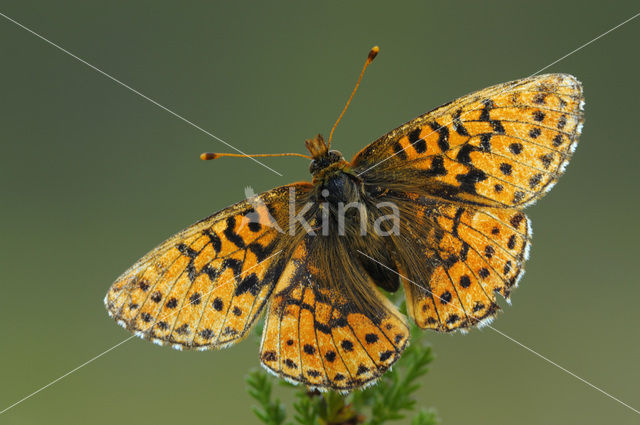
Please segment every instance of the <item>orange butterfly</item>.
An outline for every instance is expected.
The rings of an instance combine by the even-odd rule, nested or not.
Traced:
[[[409,339],[408,321],[378,289],[394,292],[403,284],[409,314],[420,328],[448,331],[484,324],[497,314],[496,292],[507,298],[522,275],[531,237],[530,221],[522,211],[551,188],[563,172],[575,148],[583,120],[582,84],[568,74],[548,74],[501,84],[468,95],[437,108],[397,128],[365,147],[349,162],[319,136],[306,142],[311,161],[312,183],[300,182],[274,189],[223,210],[185,229],[147,254],[115,281],[104,300],[110,315],[135,335],[179,349],[211,349],[229,346],[246,336],[263,312],[267,311],[259,356],[263,366],[283,378],[320,389],[348,391],[374,382],[399,358]],[[363,71],[379,50],[371,50]],[[212,159],[225,154],[203,154],[203,159]]]

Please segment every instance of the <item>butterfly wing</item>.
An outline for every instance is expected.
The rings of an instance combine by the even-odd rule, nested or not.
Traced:
[[[507,299],[522,275],[530,244],[531,230],[529,220],[523,212],[511,209],[480,208],[443,203],[436,206],[422,209],[422,216],[417,219],[430,224],[424,237],[423,256],[430,260],[429,272],[425,274],[415,274],[407,279],[407,272],[401,273],[407,299],[408,311],[419,327],[443,331],[465,328],[485,322],[493,317],[499,309],[496,298],[498,292]]]
[[[388,300],[381,295],[370,280],[366,289],[377,297],[381,307],[375,313],[361,307],[340,289],[327,289],[324,273],[339,273],[345,280],[341,286],[345,288],[356,285],[346,280],[351,273],[343,270],[326,270],[317,267],[311,247],[314,237],[306,236],[304,240],[297,246],[276,287],[267,312],[261,346],[261,362],[268,370],[283,378],[317,388],[348,391],[371,383],[387,370],[399,357],[408,341],[409,333],[406,320]],[[366,277],[366,271],[354,262],[354,272]]]
[[[285,236],[279,230],[286,229],[282,215],[288,208],[290,189],[294,189],[296,196],[303,197],[310,189],[310,183],[299,183],[274,189],[225,209],[195,224],[167,240],[142,258],[114,282],[105,298],[106,309],[120,324],[136,334],[160,344],[168,343],[177,348],[209,349],[222,347],[236,342],[246,335],[263,309],[286,262],[282,256],[279,241]]]
[[[519,210],[540,198],[552,187],[563,172],[577,144],[583,121],[583,105],[582,86],[573,76],[562,74],[548,74],[497,85],[468,95],[442,106],[403,125],[365,147],[352,161],[353,169],[367,184],[404,194],[418,207],[409,209],[424,226],[424,230],[412,228],[417,240],[425,241],[417,247],[423,263],[419,273],[407,266],[395,265],[402,272],[409,313],[420,327],[445,331],[472,326],[492,317],[497,313],[496,292],[507,297],[521,276],[531,237],[529,219]]]
[[[352,162],[355,171],[366,180],[407,191],[425,193],[440,199],[494,207],[522,207],[532,203],[552,187],[563,172],[577,144],[583,121],[583,98],[581,85],[574,77],[564,74],[547,74],[497,85],[468,95],[433,110],[403,125],[370,144],[355,156]]]

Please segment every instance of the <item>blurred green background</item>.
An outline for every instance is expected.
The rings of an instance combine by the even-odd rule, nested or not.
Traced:
[[[334,145],[349,158],[372,139],[431,108],[475,89],[527,76],[638,12],[638,2],[499,2],[323,2],[312,5],[290,2],[223,3],[138,1],[3,1],[0,11],[246,152],[304,152],[303,140],[321,132],[326,135],[347,98],[370,46],[379,44],[382,50],[335,135]],[[111,282],[138,258],[170,234],[242,198],[245,185],[260,191],[308,177],[308,163],[296,158],[265,159],[283,178],[248,160],[230,159],[208,164],[197,159],[201,151],[231,151],[227,147],[1,17],[0,186],[1,190],[0,410],[129,336],[108,317],[101,301]],[[584,83],[587,102],[585,131],[575,157],[558,186],[528,212],[533,221],[535,238],[526,276],[493,326],[635,407],[640,409],[638,315],[638,177],[639,64],[640,17],[546,70],[574,74]],[[248,369],[258,365],[256,341],[252,338],[223,352],[178,352],[134,339],[0,416],[0,424],[124,423],[255,423],[243,380]],[[429,335],[437,357],[420,393],[420,403],[436,407],[445,424],[628,424],[640,422],[640,416],[487,328],[464,335]]]

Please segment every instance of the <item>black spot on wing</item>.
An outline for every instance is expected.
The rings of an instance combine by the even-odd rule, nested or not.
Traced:
[[[559,147],[563,142],[562,134],[558,133],[552,140],[552,142],[555,147]]]
[[[566,116],[564,115],[562,115],[558,121],[557,128],[561,130],[564,128],[567,122]]]
[[[428,123],[432,130],[433,131],[439,133],[438,146],[443,152],[449,149],[449,132],[448,127],[444,126],[440,126],[436,121],[432,121]]]
[[[462,109],[458,109],[453,115],[453,127],[454,129],[459,135],[464,136],[469,136],[469,133],[462,123],[460,118],[462,111]]]
[[[374,333],[370,333],[365,335],[365,340],[368,344],[372,344],[378,341],[379,339],[378,335]]]
[[[477,193],[476,187],[476,183],[487,179],[487,175],[482,170],[472,167],[466,174],[462,174],[456,175],[456,180],[460,182],[460,188],[465,192],[474,194]]]
[[[553,160],[554,155],[552,154],[554,153],[548,153],[541,156],[540,157],[541,162],[542,162],[545,169],[548,169],[550,166]]]
[[[490,110],[494,108],[494,103],[491,99],[486,99],[481,103],[485,104],[481,112],[481,114],[479,118],[480,121],[489,121],[491,120],[490,115]]]
[[[409,133],[408,137],[409,141],[414,148],[417,153],[422,153],[426,152],[427,148],[425,140],[420,138],[421,128],[418,128],[413,131]]]
[[[331,350],[325,353],[325,358],[328,362],[332,363],[336,358],[336,352]]]
[[[429,177],[446,175],[447,172],[444,166],[444,159],[440,156],[434,156],[430,168],[424,171],[423,174],[425,177]]]
[[[380,359],[381,361],[385,361],[389,359],[393,354],[395,352],[391,351],[385,351],[380,354]]]
[[[189,328],[188,324],[185,323],[175,329],[175,332],[179,335],[185,335],[189,333]]]
[[[275,238],[272,242],[267,245],[263,246],[258,242],[253,242],[248,245],[248,249],[254,254],[259,262],[264,261],[268,256],[272,254],[276,245],[277,241]]]
[[[491,245],[487,245],[485,248],[485,256],[486,258],[491,259],[495,253],[495,249]]]
[[[198,333],[200,334],[200,335],[203,339],[208,340],[212,338],[214,334],[214,332],[210,329],[204,329]],[[264,359],[264,356],[263,357]]]
[[[540,136],[541,132],[540,128],[537,128],[537,127],[530,130],[529,135],[530,138],[535,139]]]
[[[182,243],[181,243],[176,246],[176,247],[180,252],[181,254],[186,256],[191,259],[193,259],[197,257],[198,254],[199,253],[186,245]]]
[[[212,306],[216,311],[220,311],[223,309],[224,305],[224,304],[221,298],[217,297],[213,300],[212,305]]]
[[[255,273],[251,273],[242,279],[235,289],[235,296],[241,295],[249,291],[253,296],[257,296],[261,288],[260,281]]]
[[[493,101],[489,99],[485,99],[483,102],[484,106],[478,121],[482,121],[490,123],[494,132],[500,134],[504,134],[505,130],[502,124],[499,120],[492,120],[490,117],[490,111],[496,107]]]
[[[456,314],[452,314],[448,316],[446,320],[446,323],[451,325],[457,323],[460,319],[460,317]]]
[[[542,174],[538,173],[536,174],[530,178],[529,183],[530,188],[534,188],[540,183],[542,178]]]
[[[202,232],[203,234],[204,235],[208,237],[211,244],[216,253],[216,254],[220,252],[221,246],[221,241],[219,237],[208,229],[207,229]]]
[[[491,144],[490,142],[492,135],[491,133],[484,133],[479,135],[480,141],[481,141],[480,146],[481,150],[484,152],[490,152],[491,150]]]
[[[525,193],[521,191],[516,191],[515,193],[514,191],[513,201],[514,203],[518,203],[522,201],[524,199],[525,195]]]
[[[516,229],[518,229],[523,220],[525,220],[525,218],[524,214],[520,213],[516,213],[510,220],[510,224]]]
[[[232,258],[226,258],[222,263],[221,267],[221,271],[227,268],[230,268],[235,276],[239,275],[241,272],[242,267],[242,263],[240,260]]]
[[[217,278],[218,276],[218,270],[213,267],[209,264],[207,264],[201,269],[200,273],[202,274],[206,274],[213,283]]]
[[[347,352],[353,351],[354,346],[352,342],[346,339],[341,342],[341,345],[344,351]]]
[[[499,167],[500,171],[505,175],[511,175],[512,173],[512,167],[510,164],[506,163],[501,163]]]
[[[442,304],[447,304],[452,301],[452,296],[450,292],[448,291],[446,291],[439,297]]]
[[[478,149],[474,146],[470,144],[464,144],[460,149],[456,157],[456,160],[464,164],[470,164],[471,162],[470,153]]]
[[[356,375],[359,375],[367,373],[369,370],[369,368],[361,364],[360,364],[357,370]]]
[[[235,218],[232,216],[227,218],[226,223],[226,227],[224,231],[224,234],[227,239],[239,248],[245,248],[245,243],[241,236],[235,232]]]
[[[533,99],[533,103],[538,104],[543,104],[545,103],[546,93],[538,93]]]
[[[202,298],[200,293],[194,293],[190,298],[190,302],[189,304],[194,305],[198,305],[202,302],[201,301]]]
[[[511,143],[508,148],[513,154],[518,155],[522,152],[523,148],[522,144],[518,143]]]
[[[397,141],[394,141],[392,145],[393,151],[394,149],[394,154],[398,156],[401,160],[405,160],[407,159],[407,155],[401,144]]]
[[[150,286],[146,280],[142,279],[141,280],[137,282],[138,286],[141,290],[146,292],[149,288]]]
[[[490,122],[495,133],[501,134],[505,134],[506,131],[504,127],[501,122],[502,121],[496,120],[494,120]]]
[[[276,353],[273,351],[265,351],[262,356],[262,360],[268,362],[272,362],[276,360],[277,358]]]

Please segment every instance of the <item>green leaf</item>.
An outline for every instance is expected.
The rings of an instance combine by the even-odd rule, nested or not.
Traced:
[[[313,397],[307,392],[299,391],[296,395],[296,400],[293,405],[295,412],[294,418],[299,425],[316,425],[318,416],[319,405],[318,401],[320,397]]]
[[[435,412],[431,409],[424,409],[423,407],[413,419],[410,425],[435,425],[439,422]]]
[[[272,384],[269,377],[263,372],[259,370],[255,370],[250,372],[246,379],[249,395],[259,403],[259,406],[255,406],[251,409],[257,417],[266,425],[282,425],[286,418],[286,413],[284,405],[278,399],[272,400]]]

